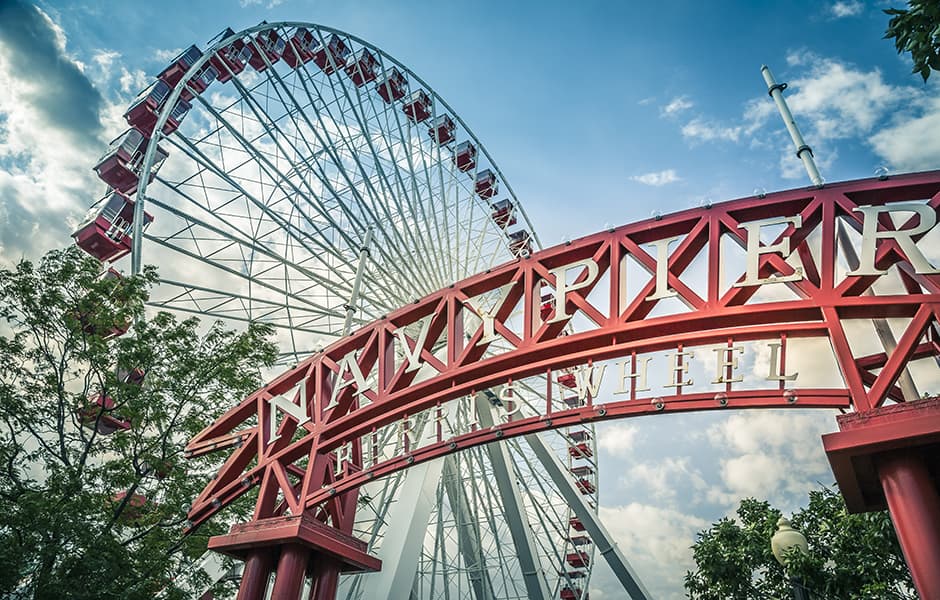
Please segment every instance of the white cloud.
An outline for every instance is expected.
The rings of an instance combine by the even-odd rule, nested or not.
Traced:
[[[699,496],[690,498],[688,494],[707,490],[707,485],[701,474],[691,466],[689,457],[667,457],[653,462],[639,462],[629,467],[620,479],[623,489],[638,490],[643,490],[651,497],[656,499],[666,505],[675,505],[676,501],[680,499],[680,490],[682,495],[681,500],[685,503],[690,503],[694,504]]]
[[[869,144],[873,151],[898,170],[920,170],[940,167],[940,103],[936,99],[936,90],[888,84],[879,69],[864,70],[852,65],[802,52],[792,56],[793,64],[810,67],[807,74],[793,79],[790,86],[796,91],[787,98],[792,111],[820,157],[833,161],[837,151],[834,145],[824,151],[819,150],[834,140],[856,139]],[[792,157],[788,162],[799,167],[799,161]]]
[[[940,99],[935,97],[924,103],[922,111],[918,115],[899,120],[898,122],[881,130],[869,138],[874,150],[896,169],[902,171],[912,171],[934,169],[940,167]]]
[[[680,178],[674,169],[667,169],[662,171],[645,173],[640,175],[631,176],[630,180],[650,186],[661,186],[680,181]]]
[[[733,507],[741,498],[751,496],[768,500],[779,508],[788,509],[805,502],[805,492],[820,483],[831,483],[832,476],[820,440],[820,435],[835,430],[835,420],[825,411],[781,411],[777,410],[734,414],[721,423],[708,429],[706,435],[710,444],[723,455],[719,471],[721,484],[708,490],[708,500]]]
[[[840,0],[829,6],[829,12],[831,16],[838,19],[847,17],[856,16],[862,13],[864,9],[864,5],[861,1],[855,0]]]
[[[270,0],[265,4],[263,0],[239,0],[239,5],[243,8],[254,6],[260,6],[264,4],[265,8],[270,9],[278,6],[283,4],[284,0]]]
[[[0,263],[8,264],[24,257],[33,258],[50,248],[68,245],[74,218],[84,212],[94,199],[92,190],[100,190],[91,168],[101,150],[99,109],[103,108],[101,98],[88,80],[81,65],[66,54],[67,39],[61,28],[37,7],[23,7],[20,18],[33,21],[34,35],[28,39],[18,36],[7,36],[0,43],[0,141]],[[108,54],[101,54],[100,61],[108,62]]]
[[[707,437],[714,446],[740,453],[752,453],[764,449],[793,448],[801,458],[808,458],[805,441],[810,438],[818,442],[819,435],[835,430],[836,424],[834,419],[828,419],[826,412],[814,411],[796,412],[792,410],[769,410],[756,412],[743,412],[731,415],[721,423],[708,429]],[[811,449],[814,453],[821,448],[817,442]]]
[[[675,600],[683,598],[681,574],[694,566],[690,547],[694,541],[696,533],[710,526],[706,520],[668,508],[634,502],[623,506],[610,507],[600,506],[599,514],[620,549],[627,558],[651,593],[652,597]],[[612,576],[603,571],[592,583],[592,595],[595,585],[599,588],[617,589],[614,584],[605,587],[603,580]]]
[[[601,449],[617,457],[624,458],[629,458],[632,454],[640,428],[637,425],[625,422],[618,422],[611,424],[602,426],[597,428],[598,444]]]
[[[183,48],[176,48],[172,49],[158,49],[154,51],[154,57],[157,61],[169,63],[169,61],[173,60],[183,52]]]
[[[115,60],[120,59],[121,54],[115,51],[99,50],[92,56],[92,60],[101,70],[110,70]]]
[[[839,61],[817,57],[806,75],[793,79],[790,85],[794,91],[788,95],[787,102],[798,121],[808,119],[810,128],[821,138],[829,139],[844,138],[867,133],[891,110],[902,105],[905,99],[918,95],[917,90],[888,84],[879,69],[865,71]]]
[[[820,169],[834,164],[839,155],[839,143],[848,140],[867,146],[897,170],[920,170],[940,167],[940,101],[936,100],[937,86],[933,83],[929,89],[888,83],[879,68],[865,69],[837,59],[822,57],[804,48],[787,53],[786,62],[796,72],[789,82],[787,102],[806,140],[813,147]],[[761,140],[768,137],[767,127],[782,131],[781,123],[773,103],[764,96],[747,101],[739,121],[722,122],[703,116],[692,118],[681,129],[682,135],[691,142],[716,142],[748,143],[751,147],[763,147]],[[772,137],[779,148],[781,175],[786,178],[803,178],[805,174],[787,136],[782,133]],[[857,3],[843,3],[848,11]]]
[[[740,139],[743,127],[739,125],[733,126],[724,125],[701,118],[695,118],[682,127],[681,132],[684,137],[692,141],[725,141],[736,142]]]
[[[733,497],[739,498],[748,496],[757,497],[763,497],[769,492],[775,491],[786,474],[787,466],[775,460],[770,455],[759,453],[741,455],[731,459],[723,460],[721,477],[731,491]]]
[[[130,71],[125,67],[122,66],[119,81],[121,92],[125,94],[134,95],[145,88],[151,81],[145,72],[141,69],[137,69]]]
[[[665,116],[672,116],[689,109],[694,106],[693,102],[683,95],[675,98],[666,105],[661,108],[661,113]]]

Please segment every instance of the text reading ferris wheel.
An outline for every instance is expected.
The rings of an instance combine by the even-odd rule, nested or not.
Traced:
[[[445,101],[404,65],[362,40],[333,29],[305,23],[264,23],[237,33],[227,28],[202,51],[193,45],[172,62],[132,103],[125,115],[129,125],[94,168],[109,189],[74,235],[77,245],[106,264],[131,258],[134,273],[145,263],[158,265],[161,281],[150,301],[152,306],[238,322],[266,322],[277,328],[284,364],[292,364],[358,327],[470,276],[532,252],[540,245],[522,206],[488,152]],[[371,482],[359,489],[353,535],[384,562],[381,575],[347,575],[340,581],[338,598],[586,598],[596,542],[572,510],[572,501],[596,514],[597,477],[591,424],[541,434],[550,457],[515,439],[475,448]],[[482,392],[485,408],[469,399],[449,409],[451,421],[485,422],[506,398],[495,390]],[[548,399],[533,386],[519,385],[514,402],[571,404],[564,392]],[[410,436],[430,435],[434,422],[416,422]],[[574,375],[560,374],[555,382],[562,391],[575,386]],[[390,429],[381,441],[392,446],[409,442]],[[577,499],[561,493],[566,486],[578,490]],[[381,576],[384,590],[372,584]]]

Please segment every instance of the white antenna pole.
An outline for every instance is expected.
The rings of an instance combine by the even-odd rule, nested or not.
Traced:
[[[786,103],[782,93],[787,87],[787,83],[777,83],[768,66],[764,65],[760,68],[768,88],[768,92],[775,102],[796,149],[796,154],[801,160],[813,184],[817,187],[822,188],[824,183],[814,161],[812,150],[805,142]]]
[[[801,159],[812,182],[818,188],[823,187],[824,182],[816,166],[811,148],[805,142],[782,95],[782,91],[787,87],[787,83],[777,83],[768,67],[764,64],[761,68],[762,74],[768,86],[768,92],[775,102],[782,117],[796,149],[797,156]],[[872,319],[878,337],[887,353],[891,354],[896,347],[897,343],[886,319]],[[915,383],[909,371],[905,369],[899,378],[899,383],[905,401],[915,401],[919,396]],[[838,234],[843,251],[850,264],[858,264],[858,257],[841,223],[839,223]],[[875,293],[869,288],[865,293],[870,296]]]

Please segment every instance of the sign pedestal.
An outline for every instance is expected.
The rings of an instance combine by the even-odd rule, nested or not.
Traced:
[[[229,534],[210,538],[208,548],[244,560],[246,564],[237,600],[263,600],[271,570],[276,570],[273,597],[286,600],[299,599],[308,570],[314,575],[315,583],[309,600],[334,599],[339,573],[372,572],[381,570],[381,561],[367,553],[365,542],[325,524],[305,513],[301,515],[269,518],[233,526]]]
[[[836,417],[841,431],[823,436],[823,442],[831,466],[850,514],[888,509],[917,591],[922,598],[940,598],[940,397],[886,406],[863,413],[852,413]]]

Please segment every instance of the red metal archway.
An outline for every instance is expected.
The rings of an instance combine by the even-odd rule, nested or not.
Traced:
[[[864,180],[722,203],[612,229],[508,263],[420,299],[341,340],[273,380],[193,439],[186,450],[191,457],[226,448],[236,448],[190,509],[193,528],[254,487],[259,487],[254,520],[209,545],[248,559],[240,598],[259,598],[256,579],[274,567],[266,544],[282,547],[274,593],[294,598],[311,552],[318,556],[315,598],[333,598],[338,572],[381,568],[350,533],[358,487],[368,480],[472,446],[585,421],[681,411],[801,406],[849,409],[876,418],[887,401],[904,402],[898,380],[911,361],[940,356],[940,273],[924,253],[940,212],[940,170],[879,180]],[[940,529],[940,510],[931,463],[922,461],[924,449],[940,440],[939,411],[927,407],[916,434],[885,433],[879,438],[828,441],[835,471],[850,501],[870,494],[870,478],[902,478],[894,495],[884,487],[896,522],[910,509],[898,499],[914,486],[927,501],[912,517]],[[494,427],[445,432],[442,407],[450,400],[537,375],[546,375],[545,408],[534,412],[512,411]],[[845,385],[834,388],[800,388],[786,371],[788,339],[827,338]],[[599,403],[595,393],[583,393],[568,411],[551,410],[559,373],[579,379],[578,387],[590,388],[603,373],[594,364],[619,357],[619,401]],[[847,321],[890,318],[902,328],[894,348],[864,356],[854,352],[846,333]],[[738,344],[759,339],[771,344],[775,358],[763,389],[742,388],[736,375]],[[689,393],[686,378],[691,348],[718,344],[715,391]],[[671,351],[667,374],[671,395],[644,395],[645,364],[637,355]],[[404,437],[404,453],[388,457],[369,443],[377,430],[397,426]],[[435,441],[409,445],[408,423],[422,413],[439,423]],[[940,561],[940,534],[911,542],[931,560]],[[919,589],[940,592],[937,575],[919,574],[911,564]],[[850,239],[858,241],[857,263],[841,252]],[[704,284],[689,283],[692,264],[705,271]],[[629,261],[641,266],[642,275],[627,282]],[[882,460],[875,454],[904,447],[906,454]],[[862,457],[872,465],[864,474],[853,467]],[[730,258],[729,245],[738,249],[740,273]],[[571,320],[578,320],[578,333],[566,334]],[[839,236],[840,226],[856,233]]]

